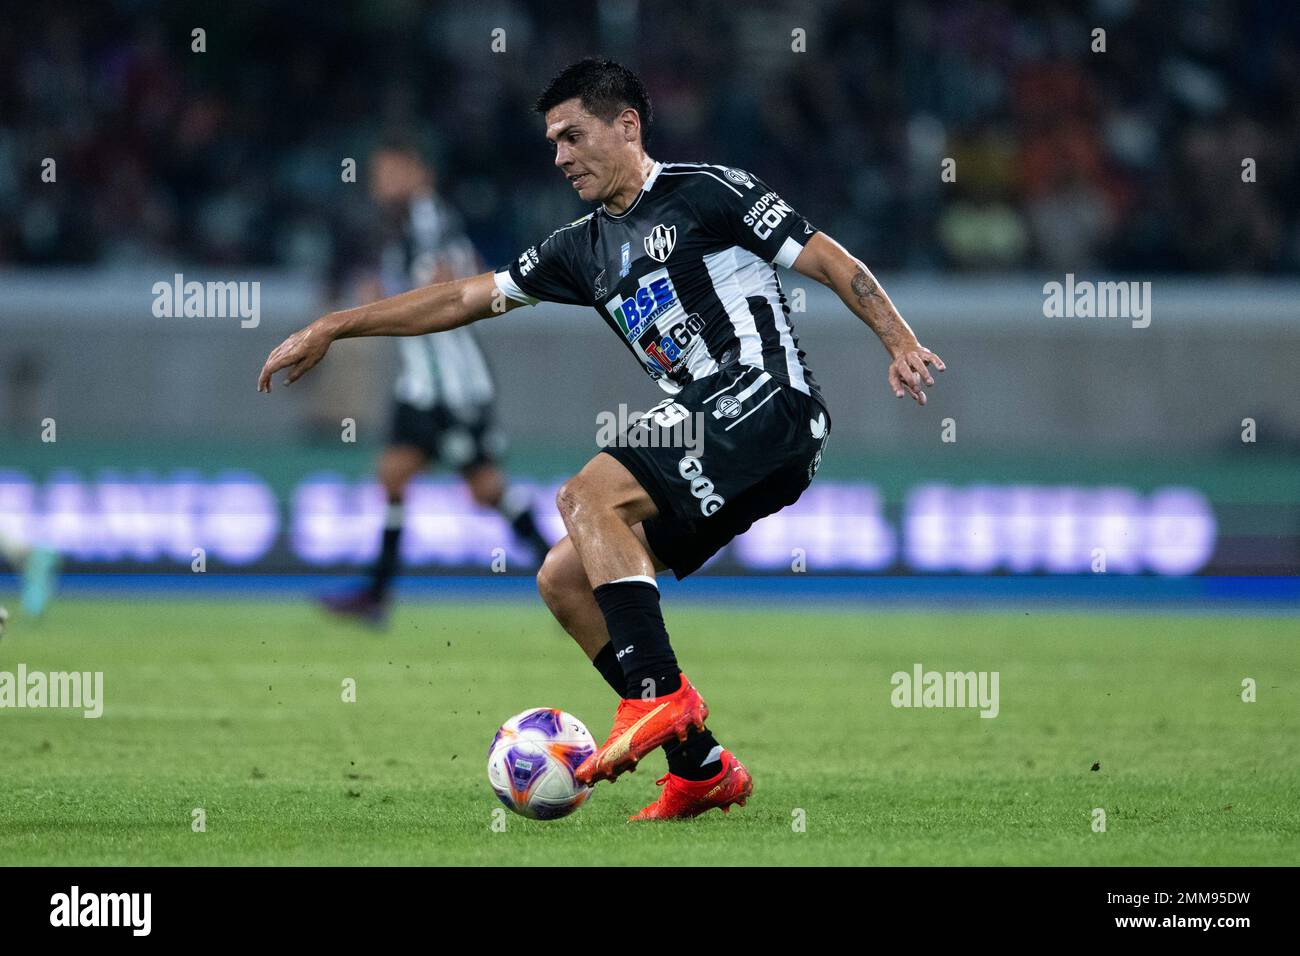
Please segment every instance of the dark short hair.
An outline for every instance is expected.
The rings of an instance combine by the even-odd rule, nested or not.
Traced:
[[[652,108],[649,97],[642,82],[631,70],[610,59],[591,57],[577,62],[567,67],[554,77],[537,99],[535,105],[536,112],[543,114],[561,103],[579,97],[583,108],[606,123],[611,123],[625,108],[632,107],[640,116],[642,144],[647,142],[652,121]]]
[[[373,152],[389,152],[405,155],[427,165],[427,145],[417,133],[407,128],[393,128],[383,130],[375,142],[373,148]]]

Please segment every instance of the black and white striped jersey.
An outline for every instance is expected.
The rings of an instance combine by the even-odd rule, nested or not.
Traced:
[[[399,338],[402,366],[394,388],[397,400],[425,411],[442,405],[454,409],[473,409],[493,401],[495,388],[485,358],[470,328],[463,327],[436,334]],[[425,193],[412,200],[399,238],[384,248],[381,258],[381,274],[385,295],[393,295],[431,283],[469,277],[481,271],[479,256],[467,236],[454,209],[434,193]]]
[[[816,229],[763,182],[744,170],[709,164],[656,163],[637,197],[622,215],[611,215],[604,207],[558,230],[495,273],[496,286],[511,299],[532,304],[540,300],[592,306],[663,389],[673,395],[685,385],[735,363],[762,368],[777,379],[821,401],[821,396],[796,338],[775,265],[790,267]]]

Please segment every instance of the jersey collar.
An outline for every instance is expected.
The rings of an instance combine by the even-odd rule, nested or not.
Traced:
[[[656,161],[653,166],[642,187],[633,201],[623,213],[617,215],[608,212],[602,202],[600,209],[603,214],[610,219],[616,221],[623,220],[633,212],[645,194],[651,190],[664,165],[662,161]]]

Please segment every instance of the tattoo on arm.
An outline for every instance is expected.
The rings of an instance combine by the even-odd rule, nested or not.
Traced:
[[[878,301],[880,297],[877,283],[864,271],[859,269],[851,279],[851,288],[861,305],[865,308],[868,304],[867,299],[874,296]]]
[[[858,269],[851,279],[850,287],[861,310],[860,316],[889,347],[898,330],[894,311],[882,294],[877,283],[862,269]]]

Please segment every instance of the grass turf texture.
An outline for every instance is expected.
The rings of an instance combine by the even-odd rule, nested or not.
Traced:
[[[382,636],[327,620],[309,607],[289,603],[67,600],[33,626],[16,617],[0,646],[0,670],[103,670],[105,714],[95,721],[67,711],[0,710],[0,864],[1196,864],[1296,864],[1300,859],[1300,623],[1296,617],[895,611],[766,606],[724,610],[673,602],[666,610],[677,649],[713,709],[712,729],[750,766],[757,786],[748,807],[686,823],[628,824],[624,818],[654,797],[662,754],[612,785],[601,783],[586,806],[568,819],[542,824],[508,814],[504,833],[491,830],[495,800],[484,777],[485,750],[499,721],[529,706],[557,706],[575,713],[602,739],[613,713],[613,696],[538,604],[407,604]],[[889,677],[919,661],[929,670],[999,670],[1001,715],[982,720],[975,710],[894,709]],[[1258,681],[1258,703],[1241,702],[1242,678]],[[341,682],[356,679],[357,703],[341,702]],[[191,832],[192,809],[206,810],[206,833]],[[1090,829],[1095,807],[1107,811],[1107,833]],[[806,812],[806,833],[792,828],[797,808]]]

